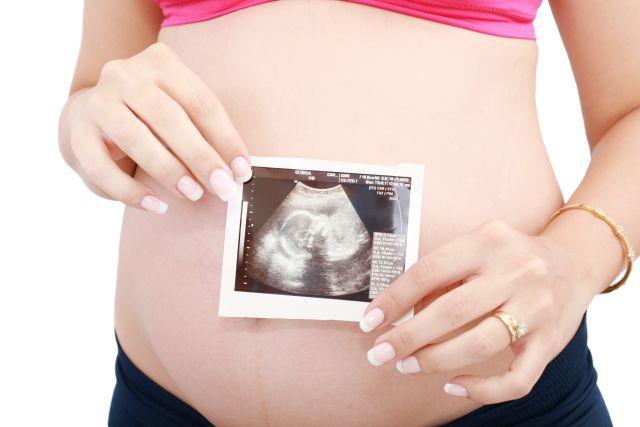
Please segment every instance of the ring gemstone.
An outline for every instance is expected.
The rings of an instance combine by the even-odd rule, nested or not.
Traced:
[[[519,323],[516,329],[516,337],[519,338],[523,336],[527,333],[527,329],[528,327],[527,323],[523,322],[524,323]]]

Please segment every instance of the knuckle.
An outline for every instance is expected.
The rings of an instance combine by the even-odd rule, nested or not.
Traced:
[[[103,125],[104,130],[111,140],[124,150],[135,143],[135,138],[136,128],[134,120],[126,114],[121,111],[117,108],[114,108],[105,114],[105,122]]]
[[[538,308],[541,314],[544,315],[550,313],[550,312],[554,306],[555,302],[555,298],[553,293],[550,289],[542,288],[537,291]]]
[[[433,373],[440,373],[445,372],[449,370],[443,363],[441,358],[437,357],[431,352],[427,350],[422,352],[418,358],[419,359],[419,363],[422,368],[424,372]]]
[[[104,97],[101,92],[97,91],[91,91],[87,96],[84,106],[85,112],[92,114],[98,113],[104,111],[106,104]]]
[[[174,119],[175,117],[175,111],[170,107],[163,103],[156,103],[153,113],[153,124],[160,128],[167,128]]]
[[[498,348],[498,343],[494,335],[488,334],[483,334],[478,337],[471,347],[470,350],[471,355],[478,359],[484,359],[494,354]]]
[[[136,143],[137,143],[134,137],[135,132],[133,124],[128,123],[120,121],[122,120],[117,120],[117,122],[113,125],[108,133],[115,144],[122,150],[127,153],[131,150]]]
[[[408,328],[400,326],[394,331],[395,343],[394,347],[396,347],[397,351],[402,354],[407,353],[416,348],[416,341],[414,336]]]
[[[173,187],[177,183],[178,179],[176,179],[176,174],[173,168],[167,167],[158,167],[156,174],[156,179],[168,186]]]
[[[443,299],[441,309],[443,318],[454,328],[464,322],[470,306],[468,298],[459,292],[453,292],[442,297]]]
[[[122,202],[128,205],[139,205],[140,193],[137,188],[134,182],[128,181],[121,185],[113,187],[110,192],[113,198]]]
[[[530,256],[522,263],[521,270],[526,276],[534,278],[541,279],[548,277],[550,267],[546,261],[542,258],[536,255],[532,255],[534,256]]]
[[[213,155],[207,150],[203,149],[192,149],[188,155],[187,162],[190,167],[194,169],[194,171],[203,176],[207,174],[208,170],[214,165]]]
[[[241,147],[244,145],[238,134],[228,133],[215,136],[215,146],[218,150],[222,152],[239,151],[239,147]]]
[[[88,179],[98,185],[104,185],[108,180],[108,175],[106,166],[103,161],[93,158],[89,158],[84,160],[82,165],[84,172]]]
[[[488,404],[497,403],[501,401],[501,399],[497,398],[496,394],[494,390],[492,390],[490,386],[486,384],[486,381],[481,381],[475,385],[473,393],[473,399],[483,404]]]
[[[381,303],[383,312],[388,314],[388,316],[392,316],[403,311],[403,304],[399,299],[397,293],[387,287],[388,292],[386,292],[383,299],[381,299]]]
[[[512,237],[513,231],[512,227],[509,223],[504,220],[500,219],[493,219],[483,223],[479,228],[479,232],[486,238],[493,242],[503,242],[508,240]]]
[[[436,258],[427,256],[419,260],[411,269],[412,278],[414,283],[421,285],[426,284],[432,282],[436,278],[438,273],[440,269],[438,262]]]
[[[520,377],[516,377],[513,381],[511,385],[512,395],[516,398],[521,398],[529,394],[533,388],[534,382],[529,380],[530,379]]]
[[[156,164],[155,171],[155,178],[166,185],[166,186],[171,188],[176,185],[179,179],[179,176],[181,176],[179,168],[170,163],[164,163],[154,159],[150,160]]]
[[[125,80],[127,77],[127,73],[126,69],[125,60],[121,59],[114,59],[106,62],[102,68],[100,76],[100,80],[110,81],[117,80]]]
[[[197,92],[193,97],[192,103],[192,107],[195,114],[201,116],[208,115],[213,113],[219,108],[219,104],[217,100],[214,95],[206,91],[202,90]]]
[[[154,65],[160,65],[172,59],[173,52],[169,46],[164,43],[160,42],[156,42],[147,47],[145,50],[146,55],[153,61]]]
[[[97,185],[89,179],[86,175],[87,174],[83,174],[81,177],[84,183],[90,191],[91,191],[95,194],[101,197],[106,198],[112,199],[112,197],[101,187]]]

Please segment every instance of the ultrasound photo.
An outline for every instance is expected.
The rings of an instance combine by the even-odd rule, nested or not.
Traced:
[[[361,301],[371,301],[372,258],[375,232],[402,235],[407,226],[410,180],[406,179],[353,174],[254,167],[254,177],[244,185],[243,209],[246,209],[244,243],[241,250],[236,285],[236,291],[290,294],[309,296],[343,298]]]
[[[225,252],[219,314],[230,316],[244,315],[262,317],[356,319],[361,309],[417,259],[417,248],[421,201],[422,170],[410,164],[403,168],[284,158],[252,158],[253,178],[239,186],[239,197],[229,202],[225,239]],[[232,247],[236,255],[228,254]],[[394,175],[391,171],[407,173]]]

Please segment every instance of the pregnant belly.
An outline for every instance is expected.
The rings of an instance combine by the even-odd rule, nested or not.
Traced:
[[[534,42],[489,36],[348,2],[280,1],[253,7],[205,22],[162,29],[159,39],[174,48],[185,62],[208,83],[224,104],[252,154],[305,157],[386,164],[409,162],[425,164],[425,177],[419,256],[491,218],[501,218],[527,233],[536,234],[563,200],[539,134],[535,108],[534,89],[537,49]],[[127,208],[123,219],[116,300],[116,329],[125,352],[148,375],[219,426],[318,426],[333,423],[343,426],[436,425],[473,410],[477,404],[443,394],[442,385],[457,372],[418,377],[401,376],[392,365],[373,368],[365,356],[378,333],[365,334],[352,322],[232,318],[217,317],[226,205],[210,194],[196,203],[174,198],[141,169],[136,178],[151,184],[170,205],[166,214],[161,216]],[[486,374],[505,370],[512,356],[508,350],[483,363],[460,371]],[[320,216],[295,218],[291,221],[316,223],[324,235],[331,235],[331,222]],[[306,236],[291,236],[286,245],[313,245],[313,228]]]

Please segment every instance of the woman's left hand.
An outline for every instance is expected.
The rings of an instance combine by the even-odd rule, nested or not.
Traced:
[[[376,366],[395,360],[399,372],[409,374],[427,374],[450,371],[481,362],[495,355],[510,345],[516,357],[507,372],[493,376],[458,375],[445,385],[445,392],[486,404],[521,398],[528,394],[549,362],[564,348],[574,335],[591,300],[598,292],[586,284],[587,272],[580,265],[580,256],[544,235],[533,236],[523,233],[501,220],[492,220],[485,223],[470,232],[444,244],[420,259],[373,300],[365,311],[360,327],[366,332],[389,324],[401,318],[413,307],[429,303],[412,318],[378,337],[373,348],[368,353],[369,361]],[[527,333],[511,344],[511,336],[505,324],[492,314],[500,309],[514,316],[518,322],[528,324]],[[475,326],[460,333],[457,329],[478,320]]]

